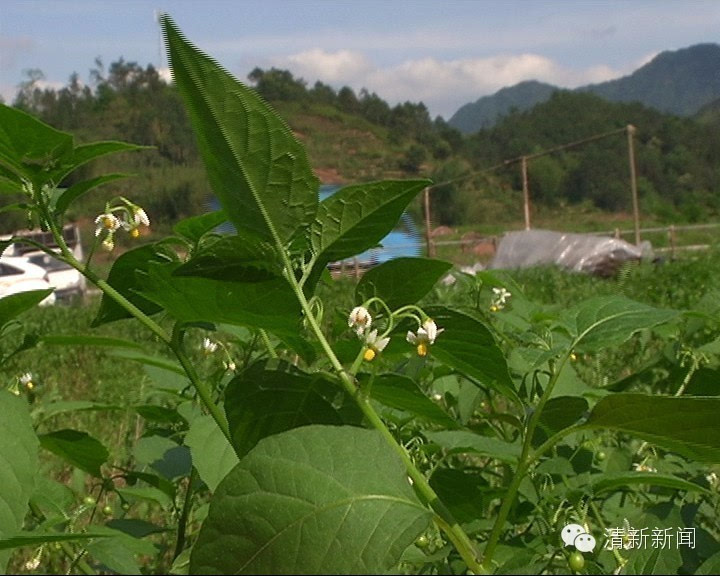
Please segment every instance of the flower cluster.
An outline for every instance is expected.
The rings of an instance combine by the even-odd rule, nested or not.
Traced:
[[[490,310],[494,312],[501,310],[505,307],[507,299],[513,295],[504,288],[492,287],[493,295],[491,302]]]
[[[434,321],[428,317],[418,329],[416,334],[409,330],[405,338],[408,342],[416,347],[417,354],[422,357],[426,356],[430,345],[434,344],[436,338],[444,329],[439,329]]]
[[[367,361],[372,361],[376,355],[384,350],[389,342],[389,337],[378,337],[378,329],[371,330],[372,322],[372,317],[368,310],[363,306],[356,306],[351,312],[348,318],[348,327],[354,330],[359,338],[364,341],[366,348],[362,357]]]
[[[35,386],[34,378],[31,372],[27,372],[19,376],[16,376],[14,381],[8,388],[10,392],[17,396],[19,396],[23,391],[28,393],[33,391],[36,385]]]
[[[122,203],[111,207],[109,203],[105,206],[105,212],[97,216],[94,221],[96,225],[95,236],[98,237],[105,232],[105,236],[102,242],[104,248],[109,251],[112,251],[114,247],[114,236],[117,231],[122,229],[128,232],[132,238],[138,238],[140,234],[139,226],[144,226],[149,227],[150,223],[149,219],[144,209],[121,196],[120,200]]]
[[[225,359],[223,362],[223,367],[225,371],[235,372],[236,368],[236,365],[226,347],[222,343],[214,341],[207,337],[205,337],[202,342],[201,347],[202,352],[207,356],[214,354],[219,348],[223,349],[225,355]]]

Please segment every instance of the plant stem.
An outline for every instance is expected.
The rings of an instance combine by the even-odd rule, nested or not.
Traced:
[[[563,367],[569,356],[569,351],[556,368],[527,424],[522,450],[515,473],[506,491],[494,525],[484,552],[483,567],[487,570],[491,569],[493,556],[506,521],[520,485],[532,462],[539,456],[541,452],[531,453],[532,441],[533,436],[541,417],[542,411],[550,396]],[[543,452],[552,446],[547,442],[541,447]],[[559,439],[559,434],[552,437]]]
[[[179,521],[175,548],[173,555],[173,561],[181,554],[185,546],[185,539],[187,524],[192,502],[193,492],[193,483],[196,481],[197,473],[194,465],[188,478],[188,482],[180,518]]]
[[[353,397],[369,423],[377,430],[400,457],[414,486],[428,505],[441,520],[440,525],[453,543],[465,562],[469,570],[477,574],[486,572],[478,561],[478,556],[474,544],[429,484],[423,474],[419,471],[403,446],[399,444],[370,403],[369,399],[360,393],[353,376],[345,370],[328,342],[310,309],[309,304],[301,287],[293,275],[289,258],[285,252],[281,251],[286,271],[286,276],[298,299],[309,325],[331,363],[347,393]]]

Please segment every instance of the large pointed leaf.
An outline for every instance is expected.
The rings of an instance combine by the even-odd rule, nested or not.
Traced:
[[[33,492],[38,458],[38,440],[33,428],[26,401],[3,390],[0,390],[0,463],[0,487],[0,540],[9,538],[19,531],[23,524],[30,497]],[[10,554],[6,552],[0,552],[0,573],[4,574]]]
[[[317,210],[318,179],[314,176],[304,149],[288,127],[256,93],[235,79],[214,61],[187,42],[168,16],[163,14],[161,20],[173,76],[189,115],[208,174],[210,183],[230,221],[238,228],[250,230],[266,241],[286,243],[311,223]]]
[[[430,441],[437,444],[452,453],[476,453],[491,457],[506,462],[515,463],[520,456],[521,448],[519,444],[506,442],[494,437],[483,436],[470,431],[460,430],[452,430],[448,431],[428,432],[423,433]]]
[[[341,425],[345,423],[349,404],[351,413],[355,412],[354,402],[345,396],[341,388],[320,375],[304,373],[284,364],[274,368],[266,368],[264,364],[257,364],[231,380],[225,394],[225,407],[236,452],[242,456],[252,449],[262,438],[309,424],[328,424]],[[362,417],[356,416],[355,421],[359,422]]]
[[[288,283],[283,278],[262,282],[249,283],[229,282],[197,277],[173,276],[174,271],[178,268],[178,264],[150,264],[142,283],[142,296],[160,305],[180,322],[214,322],[243,325],[298,334],[300,314],[299,305]]]
[[[195,251],[191,259],[183,264],[173,272],[175,276],[196,276],[226,281],[249,282],[261,282],[271,280],[280,276],[282,269],[273,247],[267,243],[253,238],[244,238],[240,236],[226,236],[205,244]]]
[[[79,182],[62,192],[55,204],[54,209],[55,213],[61,215],[65,212],[72,202],[89,191],[95,188],[110,182],[128,177],[128,174],[115,173],[97,177]]]
[[[720,462],[720,397],[674,397],[637,394],[612,394],[601,399],[593,408],[584,428],[606,428],[632,434],[668,450],[673,451],[692,459],[708,462]]]
[[[173,232],[189,240],[194,243],[198,242],[202,236],[211,231],[228,220],[224,211],[219,210],[191,217],[178,221],[173,227]]]
[[[583,302],[568,311],[566,317],[566,321],[570,334],[574,341],[574,347],[587,351],[598,350],[622,343],[631,337],[637,331],[649,328],[674,319],[679,315],[679,311],[659,309],[619,296],[593,298]]]
[[[515,400],[516,395],[513,389],[505,358],[489,329],[480,321],[462,312],[443,307],[426,307],[425,312],[443,329],[429,352],[444,363],[470,378],[498,391]]]
[[[98,440],[84,432],[70,429],[64,429],[39,436],[42,447],[57,455],[70,464],[96,477],[101,477],[101,466],[109,459],[109,453],[106,447]]]
[[[407,205],[418,193],[431,182],[425,180],[413,181],[387,181],[367,183],[345,187],[323,201],[318,208],[317,216],[311,228],[311,242],[320,267],[324,267],[326,263],[352,256],[377,245],[396,225]]]
[[[365,273],[355,289],[356,301],[359,303],[375,296],[382,298],[391,311],[404,305],[416,303],[430,291],[438,280],[451,268],[452,264],[444,261],[422,258],[395,258],[371,269]]]
[[[234,467],[238,462],[238,458],[233,448],[213,418],[208,415],[201,415],[193,421],[184,440],[185,445],[189,447],[193,465],[196,469],[200,477],[210,490],[214,492],[220,482]]]
[[[13,294],[0,298],[0,328],[10,320],[24,312],[34,307],[47,297],[52,291],[52,289],[45,289],[41,290],[35,290]]]
[[[385,574],[398,563],[401,554],[428,525],[431,514],[418,500],[408,482],[404,464],[378,432],[352,427],[308,426],[263,439],[221,483],[211,503],[209,513],[192,552],[190,572],[203,574]]]
[[[374,378],[370,394],[372,399],[384,405],[395,409],[404,411],[447,428],[457,428],[461,426],[439,406],[427,397],[411,378],[398,374],[382,374]],[[362,386],[368,385],[365,379],[360,382]]]
[[[33,181],[41,174],[44,181],[47,176],[43,175],[57,167],[63,157],[71,152],[73,145],[73,139],[72,135],[57,130],[38,120],[32,116],[15,108],[0,104],[0,166],[3,166],[13,174],[16,180],[23,178]]]
[[[129,250],[121,255],[114,263],[106,281],[116,290],[147,315],[151,315],[162,311],[161,306],[149,300],[138,293],[141,286],[136,275],[138,271],[144,271],[154,262],[170,262],[173,255],[160,245],[149,244]],[[92,324],[95,327],[113,321],[131,317],[130,313],[107,295],[103,294],[98,313]]]

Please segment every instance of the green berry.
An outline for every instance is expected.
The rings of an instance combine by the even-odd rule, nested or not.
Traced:
[[[108,505],[107,505],[103,507],[102,512],[105,516],[110,516],[113,514],[113,510],[112,506]]]
[[[577,551],[573,551],[570,555],[568,559],[568,563],[571,570],[575,572],[580,572],[583,568],[585,564],[584,558],[581,552]]]
[[[416,539],[415,544],[417,547],[422,549],[427,548],[430,543],[429,538],[425,535],[421,535]]]
[[[596,459],[600,462],[604,461],[607,457],[607,454],[603,451],[598,451],[595,456],[596,456]]]
[[[93,506],[97,503],[96,502],[95,498],[89,495],[84,497],[83,502],[85,505],[89,506]]]

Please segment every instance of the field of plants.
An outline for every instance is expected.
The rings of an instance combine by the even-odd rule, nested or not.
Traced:
[[[385,181],[347,186],[322,202],[303,146],[264,102],[186,40],[167,15],[161,20],[174,75],[222,210],[177,222],[168,238],[132,247],[115,258],[107,275],[92,261],[96,250],[112,254],[118,238],[132,241],[151,218],[135,198],[119,197],[97,206],[95,245],[84,263],[76,260],[60,235],[66,212],[75,200],[123,176],[115,173],[61,187],[64,178],[92,159],[135,148],[117,141],[75,145],[73,138],[12,107],[0,106],[0,190],[24,195],[24,202],[3,209],[23,211],[54,235],[61,253],[37,246],[81,271],[102,295],[66,306],[38,308],[47,291],[24,292],[0,300],[0,425],[0,569],[11,573],[152,574],[387,574],[712,574],[720,571],[720,248],[657,263],[624,266],[614,279],[600,279],[557,270],[458,272],[449,261],[401,257],[368,270],[359,281],[332,280],[326,265],[370,248],[385,236],[428,181]],[[213,231],[225,220],[235,225],[236,235],[218,235]]]

